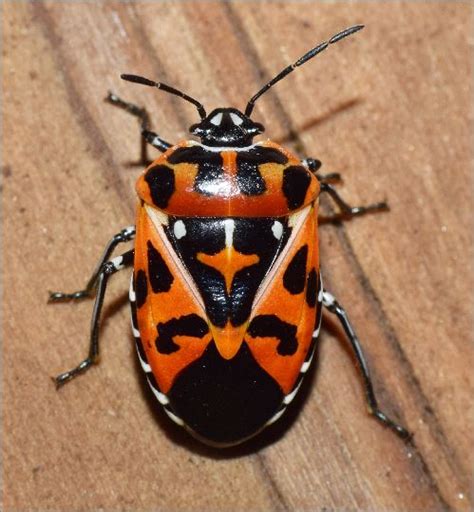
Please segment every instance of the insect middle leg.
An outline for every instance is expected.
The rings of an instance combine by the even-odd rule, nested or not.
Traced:
[[[139,119],[142,138],[141,141],[141,153],[140,164],[147,165],[151,162],[148,157],[147,144],[151,145],[160,151],[164,152],[173,145],[163,139],[156,133],[149,129],[149,115],[146,109],[125,101],[110,91],[105,99],[109,103],[122,109],[133,115]]]
[[[97,293],[94,305],[91,323],[90,340],[88,356],[78,365],[72,369],[59,375],[54,379],[57,387],[60,387],[78,375],[86,371],[98,360],[99,352],[99,335],[100,317],[105,295],[107,283],[110,276],[133,263],[134,255],[134,250],[130,250],[121,255],[114,258],[102,264],[97,276]]]
[[[100,273],[104,264],[110,257],[115,248],[121,243],[129,242],[135,238],[135,226],[130,226],[123,229],[112,238],[107,245],[92,275],[86,285],[84,289],[70,293],[56,292],[49,292],[49,302],[60,302],[74,300],[79,300],[83,298],[90,297],[94,295]]]
[[[397,435],[403,439],[407,439],[411,437],[410,432],[389,418],[384,412],[380,410],[377,402],[371,380],[368,366],[359,340],[349,320],[346,312],[334,297],[324,289],[323,294],[323,305],[332,313],[336,315],[342,326],[349,340],[363,378],[367,403],[369,411],[377,420],[394,431]]]

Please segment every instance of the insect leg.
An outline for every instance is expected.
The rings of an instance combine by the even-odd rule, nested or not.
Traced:
[[[360,342],[349,320],[346,312],[334,297],[324,289],[323,294],[323,304],[329,311],[337,316],[348,338],[355,357],[358,363],[364,382],[366,397],[369,413],[373,415],[378,421],[392,429],[397,435],[403,439],[411,438],[411,434],[404,428],[389,418],[379,409],[372,384],[368,367]]]
[[[352,207],[343,200],[339,195],[336,189],[330,184],[320,180],[320,191],[328,193],[338,206],[340,209],[340,213],[337,217],[341,216],[342,217],[351,218],[355,216],[362,215],[371,212],[384,211],[388,211],[390,206],[385,202],[381,202],[363,206]]]
[[[75,377],[88,369],[98,360],[99,352],[99,334],[100,316],[103,304],[108,279],[113,274],[127,266],[133,264],[134,254],[134,250],[130,250],[121,255],[103,264],[98,274],[97,283],[97,293],[94,305],[91,324],[89,352],[87,358],[74,368],[61,374],[54,379],[57,387],[61,386]]]
[[[141,108],[131,103],[126,102],[111,92],[110,91],[105,99],[109,103],[122,109],[137,117],[140,121],[140,125],[142,137],[141,142],[141,162],[139,163],[146,165],[150,163],[147,152],[147,144],[151,145],[162,152],[173,146],[160,137],[154,132],[149,130],[149,115],[145,108]]]
[[[104,264],[109,258],[115,248],[118,244],[133,240],[135,236],[135,226],[130,226],[123,229],[112,238],[107,245],[93,273],[84,289],[72,293],[54,292],[49,292],[49,301],[52,302],[75,300],[93,296],[98,282],[99,276]]]

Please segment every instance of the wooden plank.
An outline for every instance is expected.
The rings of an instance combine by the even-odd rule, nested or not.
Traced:
[[[3,4],[4,52],[3,69],[4,157],[4,341],[4,510],[192,509],[231,510],[369,509],[374,510],[470,510],[472,425],[466,412],[472,404],[471,302],[468,298],[472,287],[471,214],[469,113],[472,90],[469,38],[471,6],[459,3],[147,2],[125,3],[7,2]],[[174,142],[187,136],[187,127],[197,120],[193,108],[178,99],[119,81],[120,72],[136,72],[182,88],[211,108],[228,104],[242,107],[263,82],[318,42],[349,25],[364,22],[367,26],[361,33],[333,47],[280,84],[257,103],[254,117],[266,125],[268,136],[323,161],[325,172],[342,171],[346,180],[340,192],[355,205],[387,198],[392,211],[321,229],[325,284],[343,302],[365,345],[382,406],[416,433],[413,444],[406,445],[366,415],[360,380],[337,325],[328,316],[318,364],[286,419],[247,445],[222,452],[204,448],[164,418],[143,383],[128,332],[127,275],[114,277],[102,330],[103,363],[57,393],[48,377],[76,364],[85,353],[91,304],[47,306],[46,290],[81,287],[109,236],[133,222],[135,202],[133,184],[139,170],[127,164],[138,157],[138,130],[133,120],[102,102],[107,88],[149,107],[160,135]]]

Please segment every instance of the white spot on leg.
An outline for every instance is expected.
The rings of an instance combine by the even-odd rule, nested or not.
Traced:
[[[110,260],[110,261],[116,270],[121,270],[123,267],[123,258],[122,256],[118,256]]]
[[[134,224],[123,229],[122,234],[123,232],[123,236],[128,237],[134,237],[136,230]]]
[[[282,223],[278,221],[274,221],[274,222],[271,229],[272,229],[273,235],[274,235],[276,239],[280,240],[282,236],[283,232],[283,225]]]
[[[323,290],[322,299],[323,304],[327,307],[331,306],[335,303],[335,299],[333,295],[325,290]]]
[[[181,220],[177,220],[174,224],[173,228],[175,237],[179,239],[183,238],[186,234],[187,233],[185,225],[183,221]]]

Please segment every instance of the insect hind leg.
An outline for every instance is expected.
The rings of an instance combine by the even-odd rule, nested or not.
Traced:
[[[359,340],[345,310],[331,294],[323,289],[323,305],[332,313],[336,315],[342,326],[348,338],[355,357],[362,375],[365,389],[366,399],[369,411],[378,421],[388,427],[393,431],[401,438],[406,440],[411,437],[411,433],[403,427],[391,419],[379,408],[373,387],[367,363]]]
[[[78,375],[88,370],[93,364],[97,362],[99,355],[99,335],[100,317],[105,295],[107,284],[109,277],[118,271],[133,263],[134,255],[134,250],[131,250],[104,263],[98,273],[97,284],[97,293],[94,305],[91,323],[90,340],[88,356],[75,367],[72,369],[59,375],[54,379],[55,383],[58,388],[74,378]]]

